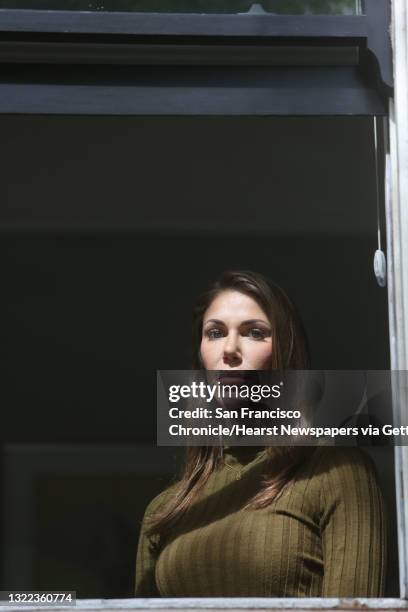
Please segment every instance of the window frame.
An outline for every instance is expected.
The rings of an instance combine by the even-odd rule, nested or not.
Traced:
[[[388,260],[387,265],[391,370],[404,370],[405,382],[404,387],[393,391],[393,403],[396,422],[407,425],[407,410],[403,410],[408,401],[407,385],[408,363],[408,324],[407,320],[408,306],[408,137],[408,7],[405,0],[392,0],[392,22],[391,27],[395,82],[395,92],[389,103],[389,152],[386,158],[386,220]],[[406,501],[408,497],[408,447],[398,445],[395,449],[395,464],[399,559],[400,569],[400,597],[404,600],[408,600],[408,509]]]
[[[154,115],[248,115],[383,115],[387,113],[386,99],[392,89],[392,60],[389,39],[383,35],[389,21],[389,0],[367,3],[365,15],[354,16],[245,14],[176,14],[128,13],[0,9],[0,62],[6,65],[0,99],[0,113]],[[193,66],[212,68],[214,76],[224,66],[242,68],[241,75],[230,84],[238,91],[236,85],[241,79],[240,90],[232,104],[226,103],[228,89],[207,91],[204,83],[198,95],[191,95],[195,87]],[[146,89],[143,71],[127,73],[122,83],[108,71],[112,65],[120,65],[124,71],[131,66],[154,67],[173,65],[174,83],[159,75],[153,86],[163,88],[156,98],[162,105],[148,113],[146,99],[152,94]],[[265,103],[264,92],[247,81],[249,65],[261,69],[278,66],[268,77],[277,84],[269,88],[269,101]],[[106,71],[108,84],[99,89],[98,96],[95,88],[83,89],[85,65],[96,65]],[[282,65],[293,71],[290,77],[302,91],[302,96],[290,95],[290,87],[280,83]],[[80,66],[82,81],[73,84],[63,70],[70,65]],[[174,73],[183,65],[189,80],[186,93]],[[330,84],[323,69],[330,65],[329,72],[335,83]],[[128,85],[130,80],[132,85],[118,96],[118,85]],[[349,56],[353,51],[359,56],[354,65]],[[319,92],[319,87],[327,86],[323,96]],[[62,66],[59,82],[56,68]],[[89,81],[95,80],[89,67]]]
[[[258,61],[263,47],[278,41],[281,46],[314,45],[317,49],[317,65],[320,51],[332,46],[358,45],[380,91],[387,97],[391,96],[393,84],[393,54],[396,79],[395,100],[390,102],[390,143],[388,189],[386,213],[388,259],[388,292],[390,316],[391,369],[408,370],[408,327],[402,314],[408,313],[408,288],[403,278],[408,278],[408,227],[404,221],[408,216],[408,121],[403,112],[408,106],[408,9],[404,0],[393,0],[393,52],[390,46],[384,27],[390,17],[390,3],[386,0],[368,0],[365,15],[355,16],[194,15],[115,13],[0,9],[0,62],[23,63],[33,61],[33,54],[41,52],[44,63],[87,62],[91,54],[95,62],[104,65],[124,62],[115,54],[120,52],[120,46],[129,43],[143,45],[149,61],[165,61],[171,48],[174,63],[189,64],[192,50],[197,53],[194,63],[204,61],[209,48],[219,48],[212,61],[221,63],[225,46],[234,47],[236,65],[251,61],[245,54],[249,51],[254,62]],[[82,610],[177,609],[200,609],[225,610],[248,609],[353,609],[361,607],[378,610],[406,608],[408,592],[408,507],[404,502],[408,497],[408,447],[395,447],[400,567],[400,598],[371,599],[302,599],[236,598],[79,600],[76,607]],[[394,397],[395,407],[407,399]],[[13,610],[22,610],[27,606],[13,606]]]
[[[0,63],[5,49],[6,53],[12,48],[14,52],[13,62],[32,61],[33,48],[27,47],[27,41],[36,42],[38,46],[49,44],[51,39],[54,44],[50,49],[48,59],[46,52],[42,57],[43,61],[57,62],[62,60],[58,53],[59,45],[72,41],[76,43],[76,61],[95,41],[107,52],[115,53],[115,45],[131,40],[133,44],[143,42],[148,45],[184,45],[192,42],[204,46],[244,44],[251,47],[278,42],[283,47],[292,44],[298,45],[302,42],[320,47],[324,56],[326,46],[351,44],[358,45],[366,63],[373,63],[371,70],[377,72],[378,85],[389,95],[393,87],[392,66],[392,53],[389,38],[383,34],[390,19],[390,9],[389,0],[368,0],[364,15],[344,16],[313,15],[231,14],[203,14],[116,13],[110,12],[59,11],[15,9],[0,9]]]

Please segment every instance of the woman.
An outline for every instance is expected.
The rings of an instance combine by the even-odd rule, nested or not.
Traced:
[[[221,447],[187,447],[184,471],[181,479],[152,500],[145,513],[138,547],[135,594],[139,597],[380,597],[384,591],[386,548],[386,532],[383,501],[372,461],[357,448],[321,447]],[[201,297],[194,314],[195,369],[226,370],[307,369],[309,365],[307,342],[301,323],[291,302],[282,290],[259,275],[248,272],[227,272]]]

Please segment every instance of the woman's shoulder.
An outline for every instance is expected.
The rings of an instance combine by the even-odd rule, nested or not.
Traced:
[[[175,492],[178,486],[178,482],[174,482],[154,497],[150,501],[147,506],[145,512],[145,518],[149,517],[153,515],[163,506],[164,506]]]
[[[315,466],[324,470],[326,473],[338,469],[344,469],[351,468],[360,471],[364,471],[376,473],[375,464],[371,457],[359,447],[320,446],[316,448],[314,459]]]
[[[344,498],[369,494],[369,490],[378,490],[379,486],[377,470],[374,462],[370,456],[361,449],[357,447],[318,447],[315,452],[313,464],[313,474],[318,477],[320,490],[331,496]]]

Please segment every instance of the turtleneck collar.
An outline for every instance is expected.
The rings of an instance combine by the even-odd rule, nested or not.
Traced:
[[[228,457],[228,460],[231,464],[235,462],[241,465],[245,465],[251,462],[259,455],[265,451],[265,446],[236,446],[227,444],[223,446],[223,451],[224,457]]]

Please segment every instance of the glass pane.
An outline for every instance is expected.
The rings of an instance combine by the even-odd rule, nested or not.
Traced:
[[[149,12],[166,13],[235,13],[304,14],[350,15],[357,15],[362,13],[362,0],[260,0],[256,2],[248,0],[115,0],[0,0],[0,8],[61,10]]]

